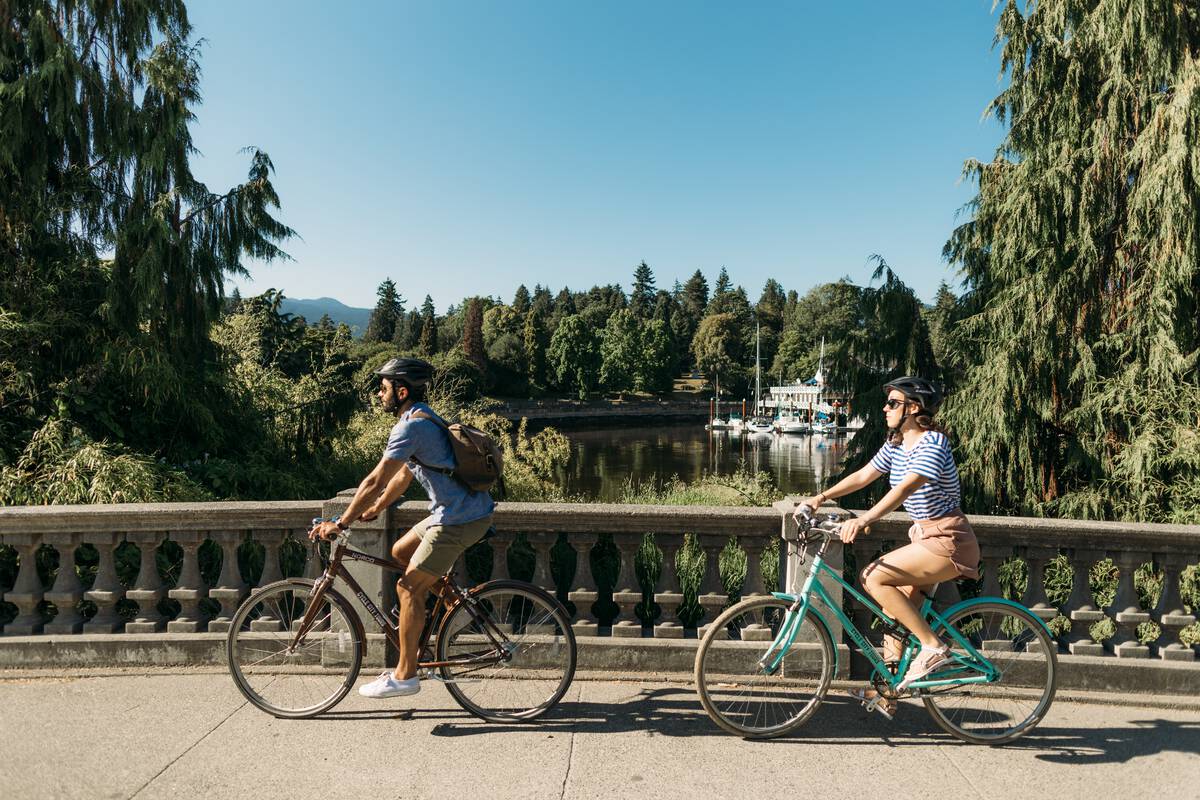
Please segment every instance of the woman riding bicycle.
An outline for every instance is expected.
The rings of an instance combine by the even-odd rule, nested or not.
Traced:
[[[947,436],[933,419],[943,396],[931,382],[919,377],[902,377],[884,386],[887,397],[884,407],[889,434],[886,442],[868,464],[832,487],[802,502],[813,510],[826,501],[860,490],[887,473],[891,490],[867,512],[842,524],[839,538],[848,545],[878,519],[903,504],[915,522],[909,530],[911,543],[881,556],[861,572],[862,585],[887,613],[914,634],[923,645],[897,688],[901,690],[938,669],[947,661],[949,651],[919,614],[920,599],[938,583],[960,577],[978,578],[979,548],[974,532],[960,508],[960,483]],[[903,643],[891,635],[884,637],[884,659],[891,663],[900,662]],[[851,691],[852,696],[867,702],[877,695],[871,687]],[[896,701],[889,699],[875,706],[890,718],[896,711]]]

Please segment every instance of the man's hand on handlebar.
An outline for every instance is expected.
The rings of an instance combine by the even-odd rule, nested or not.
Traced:
[[[311,542],[320,539],[326,541],[331,541],[337,538],[342,532],[334,521],[323,520],[314,525],[308,535]]]

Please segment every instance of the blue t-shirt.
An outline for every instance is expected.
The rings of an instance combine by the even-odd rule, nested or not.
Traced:
[[[927,430],[909,451],[901,445],[884,444],[869,464],[879,472],[889,475],[889,483],[894,488],[908,475],[914,473],[929,479],[903,502],[904,507],[914,520],[933,519],[958,511],[960,502],[960,481],[946,434]]]
[[[430,467],[448,469],[454,467],[455,462],[448,434],[432,420],[411,417],[417,411],[436,416],[425,403],[415,403],[402,415],[390,433],[384,456],[389,459],[407,461],[416,479],[429,495],[432,522],[443,525],[460,525],[481,519],[493,513],[494,503],[489,493],[472,491],[452,477],[433,470],[428,470],[409,460],[414,455]]]

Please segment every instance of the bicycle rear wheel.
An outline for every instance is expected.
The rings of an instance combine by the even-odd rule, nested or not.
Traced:
[[[939,726],[959,739],[977,744],[997,744],[1011,741],[1032,730],[1048,712],[1056,691],[1057,646],[1040,620],[1024,609],[980,597],[954,614],[946,620],[999,670],[999,678],[993,682],[972,684],[944,689],[934,687],[923,691],[922,698],[926,708]],[[968,657],[964,648],[943,635],[955,654]]]
[[[790,603],[771,596],[746,599],[726,610],[709,627],[698,648],[695,664],[694,677],[701,703],[714,722],[728,732],[747,738],[770,738],[785,734],[807,721],[816,710],[828,689],[834,670],[833,644],[827,631],[811,614],[806,615],[787,653],[777,668],[771,670],[759,663],[783,625]]]
[[[462,661],[440,668],[441,677],[454,699],[469,712],[488,721],[534,720],[559,702],[573,679],[577,658],[575,637],[565,609],[554,597],[534,586],[517,581],[496,580],[472,591],[470,598],[455,605],[437,631],[436,661]],[[485,624],[477,615],[487,615],[506,640],[503,651],[497,651],[485,630]]]
[[[341,700],[353,685],[359,671],[364,648],[360,627],[348,602],[330,588],[321,597],[313,624],[302,640],[293,646],[293,640],[309,602],[314,580],[290,579],[270,584],[253,593],[235,612],[227,638],[227,656],[230,672],[239,690],[255,706],[278,717],[289,718],[311,717],[328,709]]]

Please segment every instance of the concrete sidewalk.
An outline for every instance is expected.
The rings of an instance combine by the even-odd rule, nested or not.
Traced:
[[[676,683],[576,681],[557,711],[530,725],[487,725],[458,708],[441,685],[428,684],[418,697],[373,702],[353,694],[325,717],[304,721],[277,720],[246,704],[225,672],[151,673],[65,677],[0,672],[0,797],[11,800],[30,798],[437,798],[733,798],[758,797],[904,798],[908,797],[1193,798],[1200,796],[1200,711],[1058,701],[1038,730],[1008,747],[988,748],[961,744],[941,733],[917,702],[905,702],[895,723],[864,712],[857,704],[832,696],[807,726],[783,741],[747,742],[721,733],[705,716],[690,686]]]

